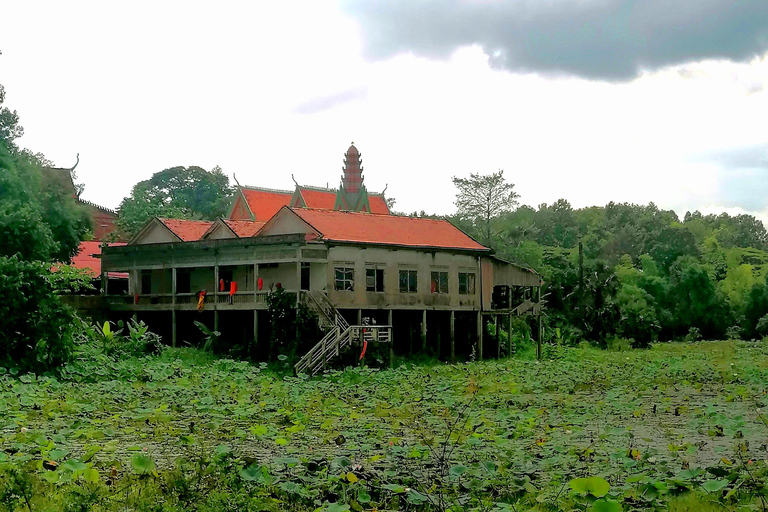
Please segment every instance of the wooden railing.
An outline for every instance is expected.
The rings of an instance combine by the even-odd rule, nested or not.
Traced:
[[[174,305],[196,305],[199,299],[197,293],[186,293],[172,294],[167,293],[163,294],[139,294],[137,299],[136,295],[104,295],[104,300],[107,305],[124,306]],[[227,305],[266,305],[268,291],[239,291],[232,295],[227,292],[216,292],[207,294],[205,300],[206,307],[212,304]]]

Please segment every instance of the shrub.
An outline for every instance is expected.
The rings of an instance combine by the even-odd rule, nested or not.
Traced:
[[[623,351],[628,350],[637,346],[636,341],[632,338],[615,337],[609,339],[607,343],[607,349],[614,351]],[[643,348],[648,345],[642,345]]]
[[[699,328],[695,327],[690,327],[688,332],[686,336],[685,337],[685,341],[690,342],[694,342],[700,340],[702,337],[701,333]]]
[[[59,366],[70,358],[74,347],[73,332],[74,313],[60,302],[52,283],[53,279],[48,265],[42,262],[29,262],[20,260],[17,256],[0,258],[0,334],[0,353],[7,363],[17,365],[21,370],[46,371]]]
[[[267,301],[271,324],[270,349],[269,357],[271,361],[279,354],[288,356],[288,364],[292,364],[296,358],[297,354],[302,354],[320,340],[322,336],[318,324],[316,315],[301,302],[297,307],[295,294],[287,292],[282,288],[274,288],[267,295]]]
[[[726,331],[726,335],[727,339],[732,340],[740,340],[742,336],[742,328],[736,325],[729,327]]]
[[[117,322],[114,330],[112,324],[108,321],[101,325],[95,324],[91,325],[81,319],[79,323],[75,322],[76,327],[76,338],[78,342],[78,355],[87,359],[96,359],[102,354],[111,358],[132,357],[160,353],[164,347],[161,342],[160,336],[151,332],[143,321],[132,320],[125,324],[121,321]],[[127,334],[123,333],[127,328]]]

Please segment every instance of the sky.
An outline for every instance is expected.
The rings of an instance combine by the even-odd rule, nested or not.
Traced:
[[[768,223],[768,2],[762,0],[382,0],[231,2],[158,1],[110,2],[5,0],[0,38],[0,83],[6,87],[6,106],[18,112],[26,133],[18,144],[45,155],[58,166],[71,167],[80,153],[76,180],[86,186],[82,198],[115,209],[136,183],[167,167],[196,165],[208,169],[217,165],[244,185],[293,190],[293,178],[302,185],[338,186],[345,152],[352,141],[362,152],[366,187],[394,198],[396,211],[448,214],[455,210],[451,177],[502,170],[525,204],[535,206],[565,197],[575,208],[614,202],[653,203],[682,215],[687,211],[749,213]]]

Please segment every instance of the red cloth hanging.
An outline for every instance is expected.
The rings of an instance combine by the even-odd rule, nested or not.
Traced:
[[[362,360],[363,359],[366,352],[367,346],[368,341],[364,339],[362,352],[361,353],[359,359],[360,360]],[[362,331],[365,332],[365,330]]]
[[[224,280],[222,279],[220,279],[219,286],[219,291],[221,292],[225,291],[225,287]]]
[[[139,294],[135,294],[134,301],[134,302],[137,306],[139,303]]]
[[[260,276],[257,281],[258,285],[258,290],[261,291],[263,287],[263,280]]]
[[[234,295],[236,293],[237,289],[237,285],[236,281],[232,281],[230,284],[230,296]]]
[[[198,297],[198,301],[197,310],[201,313],[204,309],[204,303],[206,294],[206,290],[205,290],[198,292],[197,297]]]
[[[437,282],[433,281],[431,283],[431,293],[435,293],[436,291],[436,283]]]

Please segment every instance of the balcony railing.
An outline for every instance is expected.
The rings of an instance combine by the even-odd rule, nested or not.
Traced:
[[[124,295],[107,295],[104,299],[107,305],[116,306],[141,306],[164,305],[197,305],[199,300],[197,293],[181,293],[177,294],[154,294]],[[268,291],[239,291],[232,295],[227,292],[216,292],[206,294],[205,305],[209,306],[215,304],[224,306],[231,305],[266,305]]]

